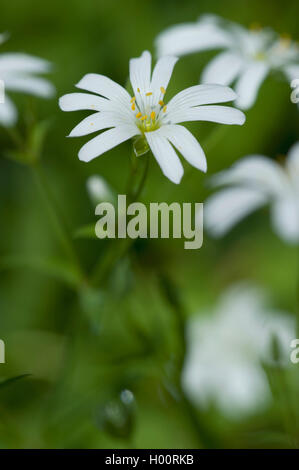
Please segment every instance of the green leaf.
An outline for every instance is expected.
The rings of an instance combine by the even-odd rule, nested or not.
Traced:
[[[23,374],[18,376],[12,377],[10,378],[0,382],[0,390],[20,380],[29,376],[31,376],[31,374]]]
[[[23,138],[14,132],[15,138],[17,145],[16,149],[11,149],[4,152],[4,156],[9,159],[25,165],[33,165],[39,160],[47,132],[49,128],[49,121],[42,121],[35,124],[30,130],[27,136]]]
[[[0,257],[0,271],[4,269],[10,269],[31,268],[51,276],[72,286],[78,286],[81,281],[81,276],[74,266],[63,260],[52,257],[46,258],[35,257],[31,255],[24,255],[20,254],[18,255],[8,255]]]
[[[90,224],[82,226],[78,228],[74,231],[73,236],[74,238],[89,239],[97,239],[97,237],[95,231],[95,222],[94,224]]]
[[[40,156],[47,132],[49,128],[49,121],[41,121],[34,125],[28,137],[27,146],[28,157],[30,154],[31,158],[30,163],[36,162],[40,157]]]

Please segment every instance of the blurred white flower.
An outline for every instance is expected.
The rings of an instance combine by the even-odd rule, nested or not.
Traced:
[[[130,60],[130,79],[134,94],[133,98],[123,87],[106,77],[98,74],[87,74],[76,86],[81,89],[94,93],[74,93],[63,96],[59,101],[61,109],[65,111],[86,110],[97,111],[86,118],[73,129],[69,136],[81,136],[105,129],[110,128],[94,138],[82,147],[79,153],[79,159],[88,162],[121,143],[136,136],[144,142],[144,147],[150,148],[165,176],[175,183],[179,183],[183,175],[183,166],[173,146],[180,152],[189,163],[198,169],[205,172],[207,167],[205,155],[200,145],[190,132],[184,127],[176,124],[183,122],[204,120],[226,124],[243,124],[245,120],[244,114],[240,111],[231,107],[223,106],[205,106],[216,102],[221,103],[234,100],[236,95],[230,88],[218,85],[200,85],[189,88],[177,94],[166,105],[165,100],[166,90],[177,58],[169,56],[159,59],[151,75],[151,54],[146,50],[141,56]]]
[[[238,96],[235,104],[242,109],[249,109],[254,103],[259,89],[270,70],[282,71],[290,82],[294,73],[298,73],[299,59],[299,46],[287,36],[280,36],[270,29],[256,27],[248,30],[239,24],[223,20],[215,15],[203,15],[198,22],[179,25],[170,28],[160,34],[157,39],[157,47],[159,55],[171,54],[182,55],[209,49],[220,48],[224,50],[211,61],[202,74],[202,83],[216,83],[228,85],[236,81],[235,90]]]
[[[98,175],[91,175],[87,180],[87,190],[92,203],[96,206],[98,204],[102,202],[115,202],[115,193],[113,190],[104,178]]]
[[[6,126],[13,126],[17,120],[17,111],[15,106],[7,95],[7,91],[14,91],[38,96],[46,98],[50,97],[54,94],[55,90],[54,86],[47,80],[43,78],[34,75],[48,72],[50,69],[50,63],[40,58],[20,53],[2,53],[0,56],[0,79],[4,82],[5,90],[5,96],[4,103],[0,103],[0,124]],[[6,33],[0,36],[0,43],[4,42],[7,37]]]
[[[188,352],[182,376],[182,384],[186,392],[195,403],[203,406],[207,406],[212,403],[216,404],[224,414],[234,418],[246,413],[251,413],[268,404],[271,396],[266,376],[261,364],[262,361],[272,363],[273,359],[271,351],[273,334],[280,347],[281,363],[289,364],[290,343],[295,334],[295,323],[290,315],[280,312],[268,311],[265,307],[265,294],[255,286],[244,283],[232,286],[223,294],[215,310],[206,315],[198,315],[190,319],[187,330]]]
[[[270,204],[273,229],[283,240],[289,243],[297,243],[299,239],[299,141],[290,150],[283,165],[276,162],[267,157],[260,155],[253,155],[245,157],[233,165],[231,169],[223,171],[211,178],[212,186],[230,185],[231,187],[222,189],[208,198],[204,206],[204,221],[205,227],[214,237],[221,237],[243,218],[255,210],[266,204]]]

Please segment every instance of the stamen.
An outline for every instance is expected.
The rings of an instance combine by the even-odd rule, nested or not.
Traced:
[[[283,33],[280,37],[280,43],[283,48],[288,48],[291,42],[291,36],[289,34],[285,33]]]
[[[161,100],[160,99],[159,104],[162,108],[164,106],[164,102]]]
[[[252,22],[249,27],[250,30],[253,31],[258,31],[262,29],[261,25],[259,24],[261,23],[256,22]]]
[[[167,108],[166,104],[163,108],[163,113],[165,113],[167,109]]]
[[[147,117],[149,116],[145,115],[141,117],[141,121],[144,121],[146,118],[147,120]]]
[[[165,94],[166,92],[165,88],[161,86],[160,89],[162,94]]]
[[[136,118],[140,118],[142,115],[141,111],[140,113],[139,111],[136,115]]]
[[[154,120],[156,115],[155,111],[152,111],[150,115],[151,119]]]
[[[133,96],[130,101],[132,103],[134,103],[136,99],[136,98],[137,97]]]
[[[153,93],[152,92],[148,92],[147,91],[146,96],[151,96]]]
[[[140,88],[137,88],[137,92],[140,93]]]
[[[133,102],[131,108],[134,112],[135,110],[135,102]]]

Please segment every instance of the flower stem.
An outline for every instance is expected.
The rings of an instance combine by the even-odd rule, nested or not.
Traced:
[[[299,338],[299,249],[298,247],[298,252],[297,269],[296,286],[295,285],[296,291],[296,328],[297,338]]]
[[[133,201],[136,201],[143,191],[147,176],[149,167],[149,154],[148,152],[144,158],[145,160],[143,171],[143,173],[139,183],[135,191],[131,196]]]
[[[57,237],[64,249],[66,253],[76,269],[84,279],[84,275],[82,270],[80,264],[76,251],[73,245],[73,241],[66,224],[64,217],[59,208],[54,197],[53,196],[48,184],[47,180],[39,163],[35,164],[30,167],[37,186],[46,205],[53,228],[56,233]]]
[[[113,248],[112,246],[108,249],[95,266],[93,275],[92,276],[92,283],[99,286],[109,274],[115,265],[128,251],[135,241],[135,239],[126,238],[113,241]],[[147,153],[140,182],[134,191],[135,184],[134,183],[138,172],[136,162],[133,160],[127,187],[128,193],[128,199],[130,203],[135,201],[141,194],[145,184],[148,173],[149,163],[149,155]],[[138,159],[142,157],[134,157]]]
[[[204,446],[204,448],[217,448],[217,440],[208,427],[204,420],[198,418],[198,411],[189,399],[184,390],[181,383],[181,376],[187,352],[186,327],[186,320],[187,316],[184,307],[183,303],[178,293],[178,290],[169,277],[164,274],[160,274],[160,284],[164,297],[171,307],[175,315],[176,324],[178,337],[180,341],[180,349],[178,357],[178,372],[176,381],[176,385],[182,407],[192,424],[199,441],[200,446]]]

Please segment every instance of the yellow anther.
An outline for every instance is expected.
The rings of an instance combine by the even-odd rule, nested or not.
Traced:
[[[141,117],[141,121],[144,121],[146,118],[147,120],[147,117],[149,116],[145,115]]]
[[[156,115],[155,111],[152,111],[150,115],[151,119],[154,120]]]
[[[136,115],[136,118],[140,118],[142,115],[141,111],[140,113],[139,111]]]
[[[281,39],[289,40],[291,39],[291,35],[287,33],[282,33],[280,37],[281,37]]]
[[[250,29],[250,30],[254,31],[258,31],[262,29],[260,23],[256,22],[252,22],[249,27]]]
[[[166,92],[165,88],[161,86],[160,89],[162,93],[163,94],[167,93]]]
[[[277,156],[276,154],[276,159],[279,164],[283,165],[285,164],[286,156],[285,154],[278,154]]]
[[[140,88],[137,88],[137,92],[140,93]]]
[[[136,99],[136,98],[137,97],[133,96],[130,101],[132,103],[134,103]]]
[[[286,47],[286,48],[290,45],[291,41],[291,36],[289,34],[285,33],[283,33],[280,37],[280,42],[282,46],[282,47]]]
[[[167,109],[167,108],[166,104],[163,108],[163,113],[165,113]]]
[[[134,112],[135,110],[135,104],[133,101],[131,108]]]
[[[161,100],[160,99],[159,104],[162,108],[164,106],[164,102]]]
[[[146,96],[151,96],[153,93],[152,92],[148,92],[147,91]]]

